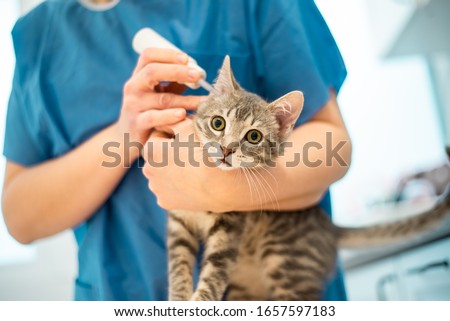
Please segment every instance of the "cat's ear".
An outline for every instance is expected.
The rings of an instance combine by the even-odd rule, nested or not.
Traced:
[[[235,79],[231,69],[230,60],[229,56],[226,55],[223,62],[221,69],[219,70],[219,74],[214,84],[214,88],[216,89],[219,94],[230,93],[241,88]]]
[[[279,137],[282,139],[286,139],[291,132],[303,108],[304,100],[303,93],[299,91],[293,91],[269,104],[268,108],[272,110],[275,115],[279,125]]]

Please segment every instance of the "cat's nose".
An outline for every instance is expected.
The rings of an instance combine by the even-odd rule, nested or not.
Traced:
[[[230,154],[234,153],[237,150],[235,149],[231,149],[221,146],[222,151],[224,155],[224,157],[226,157]]]

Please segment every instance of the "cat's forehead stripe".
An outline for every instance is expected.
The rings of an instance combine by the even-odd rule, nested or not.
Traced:
[[[242,107],[240,106],[236,108],[236,117],[242,120],[245,120],[249,115],[250,117],[251,113],[252,109],[248,106],[244,106]],[[239,108],[240,107],[242,108]]]

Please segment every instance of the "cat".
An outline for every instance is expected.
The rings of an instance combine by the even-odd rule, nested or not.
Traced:
[[[169,262],[169,300],[176,300],[293,300],[320,300],[326,282],[334,273],[338,247],[359,247],[381,244],[403,239],[438,225],[448,214],[450,200],[447,195],[429,212],[397,222],[364,228],[342,228],[334,225],[327,214],[318,206],[296,211],[267,211],[214,213],[177,210],[168,212],[168,225],[167,242]],[[211,156],[222,170],[252,170],[265,165],[278,156],[282,149],[267,147],[283,145],[291,132],[303,106],[303,94],[298,91],[291,92],[269,104],[258,96],[243,89],[234,79],[228,55],[224,61],[214,86],[216,90],[199,107],[194,121],[195,133],[204,146],[214,142],[222,152]],[[205,245],[198,284],[194,293],[193,272],[200,243]]]

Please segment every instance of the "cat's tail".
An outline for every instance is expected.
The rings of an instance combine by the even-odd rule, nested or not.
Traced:
[[[375,246],[394,243],[397,241],[405,240],[436,228],[448,218],[450,218],[450,192],[448,187],[445,193],[441,196],[433,207],[429,210],[420,214],[393,222],[358,228],[337,227],[338,241],[339,248],[355,248]]]

